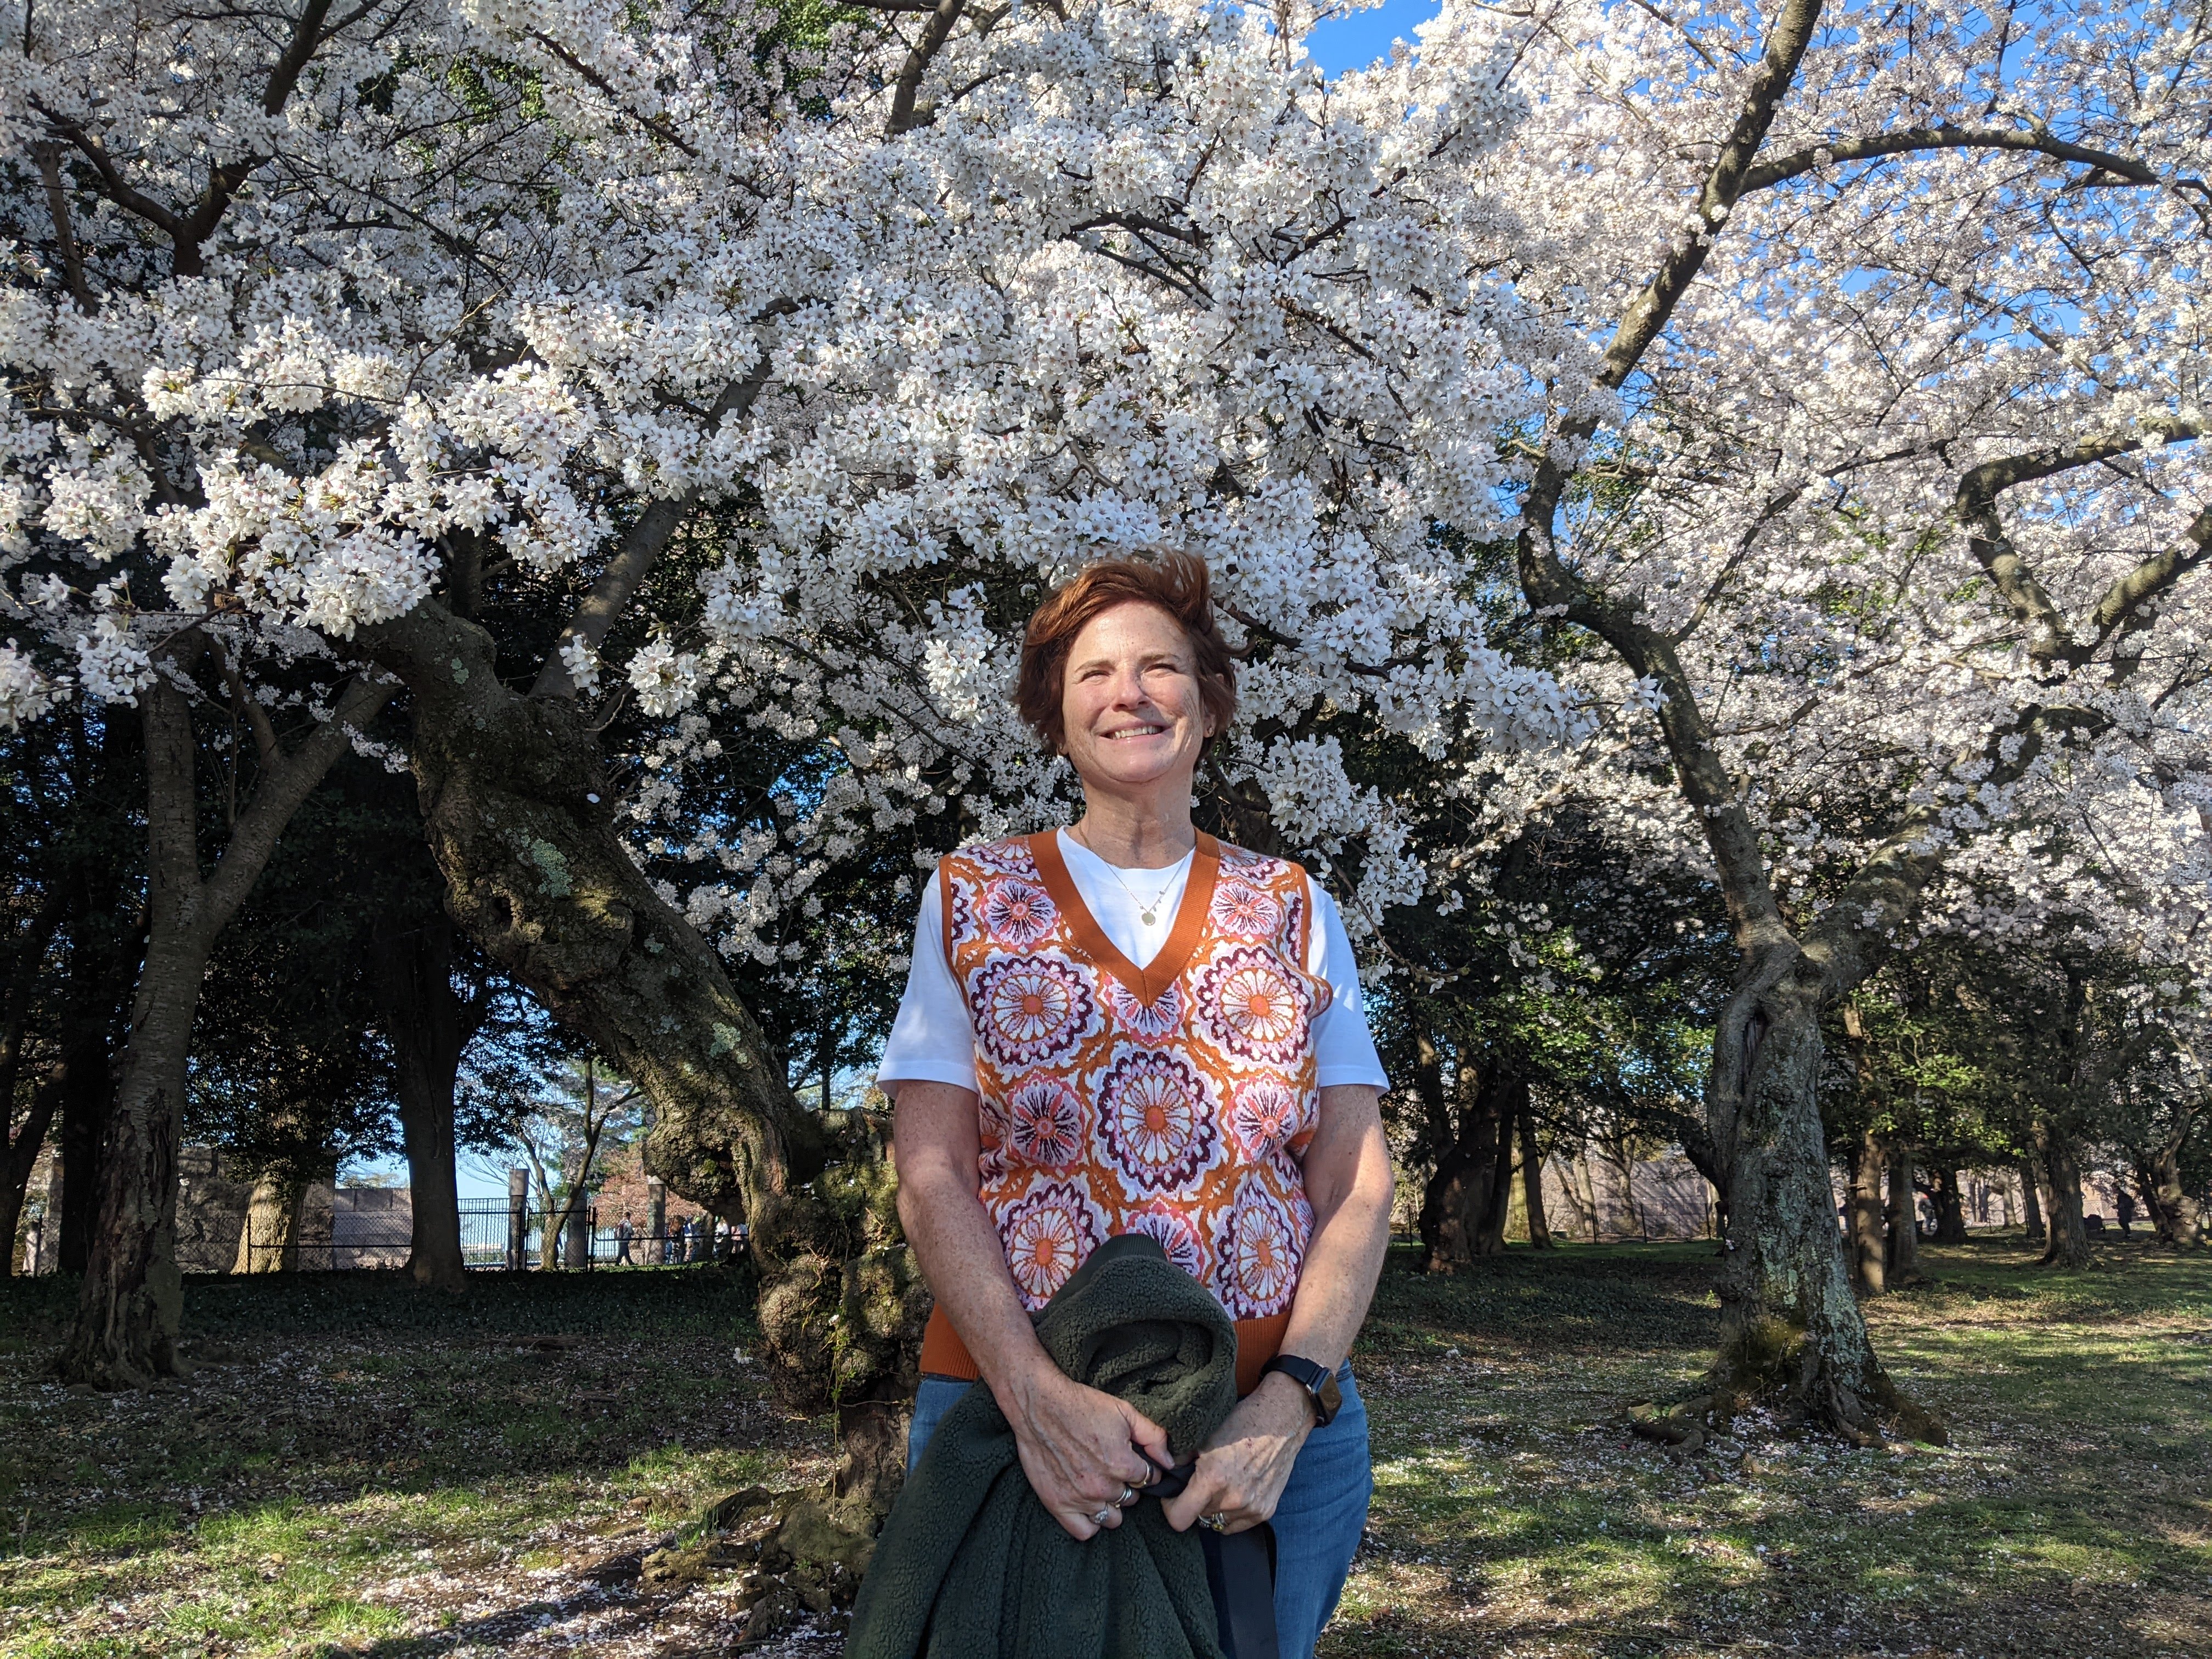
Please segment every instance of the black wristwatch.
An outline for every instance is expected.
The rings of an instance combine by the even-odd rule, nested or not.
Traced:
[[[1316,1426],[1327,1426],[1337,1414],[1342,1404],[1341,1392],[1334,1371],[1311,1360],[1292,1354],[1278,1354],[1263,1369],[1261,1377],[1278,1371],[1290,1376],[1305,1391],[1315,1414]]]

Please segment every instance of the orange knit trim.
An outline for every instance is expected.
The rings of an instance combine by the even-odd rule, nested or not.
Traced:
[[[1288,1311],[1262,1318],[1234,1321],[1237,1340],[1237,1391],[1240,1399],[1257,1388],[1264,1367],[1280,1350],[1291,1316]],[[966,1381],[979,1380],[980,1372],[942,1307],[933,1309],[925,1329],[919,1368],[924,1374]]]
[[[1218,875],[1219,845],[1211,835],[1198,831],[1192,868],[1172,930],[1159,953],[1143,969],[1137,968],[1110,940],[1084,902],[1060,850],[1056,830],[1028,836],[1026,844],[1048,892],[1067,921],[1074,942],[1095,965],[1114,976],[1149,1007],[1182,975],[1199,944]]]

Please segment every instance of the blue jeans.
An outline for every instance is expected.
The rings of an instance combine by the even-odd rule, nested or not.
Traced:
[[[1300,1450],[1271,1522],[1278,1541],[1274,1599],[1280,1659],[1310,1659],[1319,1634],[1334,1610],[1360,1540],[1372,1490],[1367,1416],[1348,1361],[1337,1371],[1343,1402],[1333,1422],[1311,1432]],[[908,1464],[909,1474],[944,1415],[973,1384],[957,1379],[925,1375],[918,1391],[909,1431]]]

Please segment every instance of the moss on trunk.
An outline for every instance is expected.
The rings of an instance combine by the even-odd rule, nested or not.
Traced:
[[[1714,1065],[1737,1068],[1734,1076],[1715,1080],[1728,1086],[1729,1121],[1717,1138],[1725,1146],[1730,1224],[1720,1296],[1727,1333],[1714,1371],[1714,1382],[1730,1391],[1783,1404],[1852,1439],[1869,1440],[1886,1422],[1920,1438],[1942,1438],[1941,1425],[1899,1395],[1873,1351],[1849,1273],[1834,1208],[1825,1132],[1815,1091],[1823,1051],[1818,1017],[1821,988],[1816,972],[1785,973],[1745,987],[1720,1030],[1741,1035],[1736,1046],[1717,1041]]]

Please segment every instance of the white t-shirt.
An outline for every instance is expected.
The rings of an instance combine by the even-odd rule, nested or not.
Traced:
[[[970,1015],[945,953],[941,892],[933,873],[923,894],[906,988],[879,1066],[878,1081],[927,1080],[978,1089]],[[1172,931],[1194,859],[1190,854],[1170,869],[1117,870],[1060,830],[1059,847],[1077,892],[1108,939],[1139,969],[1158,956]],[[1316,925],[1310,929],[1306,968],[1329,983],[1334,995],[1314,1026],[1320,1086],[1365,1085],[1384,1089],[1389,1085],[1367,1024],[1355,961],[1341,916],[1330,896],[1315,884]],[[1149,904],[1152,923],[1142,921]]]

